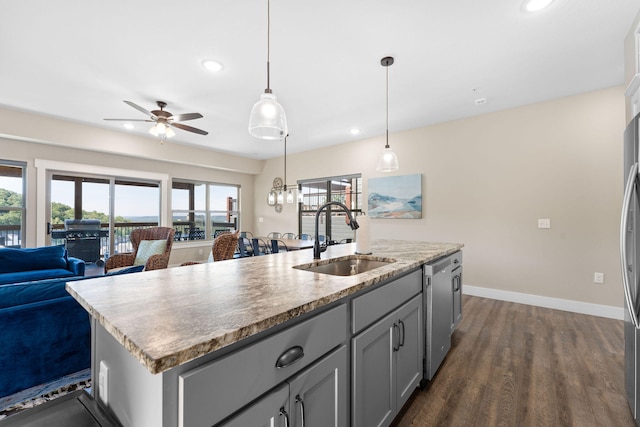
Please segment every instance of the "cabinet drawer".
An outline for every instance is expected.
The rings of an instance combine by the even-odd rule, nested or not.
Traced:
[[[375,290],[356,298],[352,301],[353,317],[353,334],[357,333],[372,323],[417,294],[422,291],[422,277],[421,270],[417,270],[393,281]]]
[[[347,327],[346,305],[341,305],[324,313],[318,315],[205,365],[179,375],[178,384],[178,395],[179,426],[190,426],[213,425],[316,360],[340,344],[346,341]],[[297,347],[301,348],[304,355],[291,364],[278,368],[275,364],[287,351]],[[299,356],[294,355],[289,359],[294,360]]]

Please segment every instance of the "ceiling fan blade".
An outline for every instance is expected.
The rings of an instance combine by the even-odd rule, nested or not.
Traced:
[[[124,102],[134,108],[148,116],[153,120],[157,120],[158,117],[156,115],[140,106],[132,102],[126,100],[122,102]]]
[[[168,120],[175,122],[184,121],[202,118],[203,116],[199,113],[185,113],[183,114],[179,114],[171,116]]]
[[[174,127],[187,131],[203,135],[208,135],[208,132],[203,130],[179,123],[172,123],[171,126]]]
[[[102,120],[111,121],[117,121],[136,122],[154,122],[154,120],[146,119],[120,119],[106,118]]]

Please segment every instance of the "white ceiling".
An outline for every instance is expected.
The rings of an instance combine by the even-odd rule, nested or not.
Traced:
[[[287,112],[290,136],[286,148],[291,153],[385,134],[385,69],[379,64],[382,56],[395,56],[395,63],[389,70],[389,131],[394,132],[617,85],[623,84],[623,41],[640,6],[639,0],[555,0],[549,8],[535,14],[522,12],[522,0],[271,0],[271,88]],[[267,0],[192,0],[180,2],[163,0],[60,0],[56,1],[22,0],[3,3],[0,30],[0,105],[40,113],[125,132],[120,123],[103,121],[107,118],[145,119],[144,115],[121,101],[129,100],[151,111],[157,99],[168,102],[167,110],[175,114],[199,112],[205,117],[184,123],[210,132],[207,137],[178,130],[171,143],[196,145],[261,160],[282,155],[282,142],[256,140],[247,133],[249,111],[266,87],[267,27]],[[213,75],[200,66],[203,59],[215,59],[224,63],[224,71]],[[135,132],[148,136],[149,123],[138,122]],[[363,130],[357,137],[348,134],[352,126]],[[485,105],[475,105],[476,98],[487,98]]]

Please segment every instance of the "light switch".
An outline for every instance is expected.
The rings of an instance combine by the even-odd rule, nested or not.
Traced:
[[[550,219],[538,219],[538,228],[544,228],[548,229],[552,227],[551,226]]]

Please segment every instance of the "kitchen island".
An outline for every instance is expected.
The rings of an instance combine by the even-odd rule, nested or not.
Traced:
[[[356,379],[350,359],[355,335],[366,326],[356,330],[356,298],[382,286],[404,280],[396,292],[380,292],[382,306],[393,302],[396,294],[407,298],[421,296],[421,266],[459,251],[463,245],[389,240],[379,240],[372,243],[373,257],[392,262],[373,270],[350,276],[336,276],[306,271],[292,267],[313,263],[311,250],[306,250],[146,272],[140,274],[106,277],[67,284],[68,292],[91,314],[93,333],[92,365],[95,397],[125,426],[170,426],[211,425],[224,420],[250,403],[259,405],[279,394],[283,384],[305,377],[302,368],[330,364],[327,354],[340,354],[340,373],[333,376],[334,385],[345,405],[341,404],[335,419],[338,425],[360,424],[350,413],[351,390]],[[356,244],[330,246],[322,256],[322,261],[352,255]],[[392,332],[405,341],[404,322],[394,320]],[[417,322],[422,322],[421,310],[416,310]],[[291,345],[301,340],[307,345]],[[423,346],[419,339],[415,347]]]

